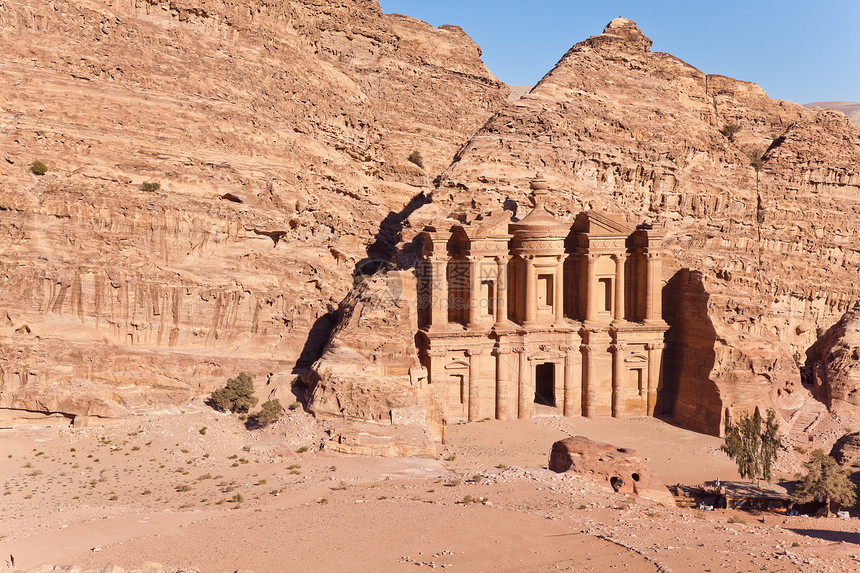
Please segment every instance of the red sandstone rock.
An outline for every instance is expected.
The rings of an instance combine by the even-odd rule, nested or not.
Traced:
[[[588,477],[597,482],[613,488],[617,493],[631,493],[669,505],[675,505],[669,490],[653,474],[642,459],[632,450],[593,441],[581,436],[575,436],[553,443],[547,468],[558,473],[569,472]]]
[[[384,15],[374,0],[235,2],[216,0],[97,0],[89,2],[14,0],[0,3],[0,213],[0,409],[59,411],[74,417],[142,412],[208,392],[243,369],[262,387],[268,378],[290,380],[295,366],[308,367],[327,339],[330,313],[350,290],[356,265],[369,254],[384,257],[395,240],[379,223],[400,210],[442,170],[459,147],[504,101],[508,90],[483,67],[478,46],[458,27],[435,28],[406,16]],[[424,155],[424,171],[406,160],[413,149]],[[28,170],[36,158],[49,166],[41,178]],[[139,183],[159,181],[161,190],[143,191]]]

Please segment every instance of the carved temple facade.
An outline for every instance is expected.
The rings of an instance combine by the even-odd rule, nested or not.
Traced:
[[[419,274],[419,332],[417,338],[421,359],[428,372],[428,387],[449,420],[494,418],[502,420],[529,417],[552,408],[566,416],[645,416],[660,412],[664,334],[668,327],[662,317],[662,231],[647,225],[630,228],[621,217],[592,210],[579,214],[572,226],[554,217],[542,206],[547,186],[541,179],[531,182],[535,208],[521,220],[512,222],[509,210],[465,224],[449,220],[445,224],[428,226],[423,233],[424,256]]]

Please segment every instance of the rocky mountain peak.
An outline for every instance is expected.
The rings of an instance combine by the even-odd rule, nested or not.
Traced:
[[[608,23],[601,34],[590,37],[576,46],[610,51],[618,50],[640,52],[649,52],[652,44],[651,40],[641,32],[634,21],[619,16]]]

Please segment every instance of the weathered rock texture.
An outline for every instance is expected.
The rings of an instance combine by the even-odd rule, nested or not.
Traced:
[[[807,363],[815,396],[833,410],[843,413],[860,420],[860,303],[851,310],[845,313],[839,321],[827,330],[824,334],[807,352]]]
[[[860,431],[843,435],[834,445],[830,453],[842,467],[849,470],[852,474],[853,479],[860,481]]]
[[[673,505],[673,498],[665,486],[652,473],[645,462],[632,450],[590,440],[581,436],[575,436],[553,443],[547,469],[560,473],[569,472],[588,477],[594,481],[612,487],[617,493],[632,493],[656,501]]]
[[[833,101],[829,102],[817,102],[805,104],[805,107],[812,108],[818,107],[840,111],[846,115],[854,126],[860,127],[860,103],[854,102]]]
[[[482,65],[479,48],[457,27],[435,28],[404,16],[384,15],[373,0],[301,1],[144,0],[86,1],[9,0],[0,3],[0,281],[0,409],[66,413],[70,416],[118,416],[185,401],[245,369],[262,384],[268,374],[282,375],[314,361],[327,338],[333,310],[352,287],[352,275],[365,259],[386,258],[392,249],[400,211],[446,166],[457,149],[505,102],[507,91]],[[35,159],[47,163],[49,173],[38,178],[28,168]],[[422,152],[425,170],[406,160],[413,149]],[[159,181],[161,190],[146,192],[138,184]]]
[[[546,207],[566,222],[585,208],[624,214],[629,222],[647,221],[667,227],[665,247],[678,264],[664,266],[664,317],[670,325],[664,370],[667,411],[688,428],[718,435],[726,414],[756,407],[775,407],[786,420],[796,416],[810,396],[799,381],[806,350],[860,297],[857,281],[860,198],[860,133],[841,113],[772,100],[757,85],[717,75],[708,75],[669,54],[650,52],[651,41],[630,21],[619,17],[601,33],[574,46],[533,89],[495,114],[456,155],[452,164],[437,181],[431,204],[414,211],[400,236],[409,247],[401,259],[407,269],[415,262],[414,234],[434,218],[449,216],[465,223],[503,203],[521,213],[527,212],[528,181],[541,171],[554,192]],[[365,360],[380,361],[378,354]]]

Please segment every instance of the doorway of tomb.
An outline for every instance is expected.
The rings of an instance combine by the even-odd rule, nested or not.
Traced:
[[[545,363],[536,365],[535,370],[535,395],[534,402],[537,404],[555,407],[555,363]]]

